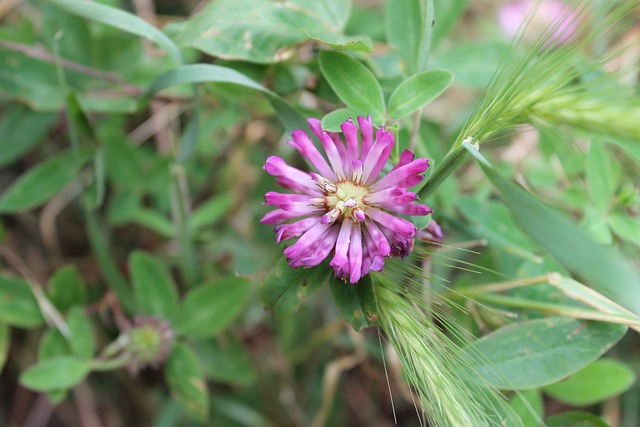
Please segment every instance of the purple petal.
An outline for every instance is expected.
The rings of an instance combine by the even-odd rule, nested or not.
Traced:
[[[308,217],[289,224],[285,224],[274,227],[274,231],[276,232],[276,242],[279,243],[284,240],[287,240],[293,237],[297,237],[304,233],[318,222],[318,217]]]
[[[389,138],[390,142],[384,149],[369,174],[367,181],[370,184],[374,182],[386,164],[388,160],[395,143],[394,137],[392,131],[385,131],[383,127],[377,131],[376,136],[376,141],[380,138]]]
[[[317,119],[313,118],[309,118],[307,121],[310,127],[310,128],[316,137],[320,140],[322,139],[322,135],[323,131],[321,125],[321,121]]]
[[[320,239],[307,251],[301,256],[291,261],[289,264],[294,267],[298,267],[302,266],[309,267],[313,267],[318,265],[324,261],[330,253],[334,247],[339,231],[337,227],[331,227],[321,240]]]
[[[341,129],[344,135],[346,140],[346,144],[347,164],[351,164],[355,160],[359,160],[359,150],[358,129],[350,118],[349,120],[341,124]]]
[[[403,188],[393,187],[369,194],[364,199],[365,203],[370,204],[375,204],[381,206],[392,206],[408,204],[412,202],[416,199],[417,195]]]
[[[336,241],[335,250],[335,254],[333,258],[329,265],[335,268],[336,272],[348,263],[348,250],[350,245],[351,233],[353,223],[347,220],[343,221],[339,234]]]
[[[292,132],[293,141],[288,141],[288,143],[297,149],[303,157],[305,157],[316,169],[320,174],[328,179],[333,180],[335,179],[335,175],[324,158],[314,145],[305,131],[301,130],[296,130]]]
[[[350,283],[354,284],[358,282],[362,276],[363,251],[362,242],[362,234],[359,222],[355,223],[352,228],[351,235],[351,239],[348,254],[349,260],[350,278],[349,276]]]
[[[321,239],[330,227],[330,225],[323,224],[318,221],[317,223],[303,234],[301,236],[296,243],[284,250],[285,256],[290,259],[294,259],[299,257],[311,246],[319,239]]]
[[[260,222],[261,223],[269,225],[275,225],[282,222],[301,216],[300,214],[294,212],[286,211],[280,209],[276,209],[264,215]]]
[[[388,160],[390,151],[394,144],[393,139],[389,132],[384,132],[374,142],[364,162],[363,171],[363,182],[369,182],[375,179],[377,175],[373,175],[374,170],[378,168],[378,164],[381,163],[383,167]]]
[[[392,170],[394,170],[409,163],[414,160],[415,156],[414,155],[410,150],[406,149],[401,153],[400,158],[398,164],[395,165]]]
[[[371,251],[372,255],[376,253],[384,257],[389,255],[390,251],[390,246],[388,240],[384,234],[377,226],[374,222],[370,220],[365,220],[365,229],[369,238],[374,244],[377,248],[377,251]]]
[[[384,227],[397,232],[406,237],[413,237],[417,230],[416,226],[412,223],[404,219],[400,218],[378,209],[369,207],[366,212],[369,217],[380,224]]]
[[[421,204],[406,204],[408,205],[390,206],[385,207],[390,211],[401,214],[411,216],[425,216],[430,214],[433,212],[428,206]]]
[[[279,206],[279,208],[285,211],[298,213],[296,214],[300,215],[307,215],[324,212],[325,208],[322,206],[311,205],[306,202],[291,202],[289,203],[284,203]]]
[[[281,193],[270,191],[265,194],[265,202],[270,205],[279,207],[283,203],[300,202],[304,202],[311,203],[315,197],[309,195],[303,194],[297,194]]]
[[[371,190],[374,192],[390,187],[399,185],[406,182],[411,182],[419,177],[419,181],[423,178],[419,175],[422,174],[429,166],[428,160],[424,158],[419,158],[390,172],[372,185]]]
[[[324,148],[332,167],[335,172],[336,178],[339,180],[346,178],[345,173],[340,155],[334,142],[330,137],[328,133],[323,132],[321,140]]]
[[[270,156],[265,163],[263,169],[273,176],[278,178],[278,182],[284,186],[294,190],[301,191],[312,194],[318,194],[316,185],[309,174],[290,166],[281,158],[277,156]]]
[[[362,136],[362,150],[360,159],[365,159],[373,143],[373,128],[371,115],[368,115],[366,119],[360,116],[357,117],[358,122]]]

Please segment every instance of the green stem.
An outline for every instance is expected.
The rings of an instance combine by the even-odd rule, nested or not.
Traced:
[[[433,193],[438,186],[459,166],[467,159],[468,151],[459,144],[456,144],[445,157],[442,162],[429,177],[428,180],[424,186],[420,191],[418,196],[421,198],[426,198],[429,194]]]
[[[104,238],[98,219],[93,211],[87,207],[88,200],[83,203],[86,230],[88,234],[90,244],[98,262],[101,271],[110,289],[114,291],[121,305],[128,311],[133,311],[133,300],[129,285],[114,263],[110,256],[108,245]]]
[[[425,71],[428,57],[431,45],[433,30],[433,24],[435,17],[435,13],[434,0],[426,0],[424,19],[423,21],[422,36],[419,44],[416,61],[416,74]]]
[[[178,163],[174,163],[171,168],[172,184],[172,201],[174,222],[180,246],[179,264],[182,276],[187,286],[193,286],[196,282],[198,278],[198,266],[195,254],[196,253],[189,227],[190,209],[190,205],[188,193],[188,185],[184,171],[184,167]]]

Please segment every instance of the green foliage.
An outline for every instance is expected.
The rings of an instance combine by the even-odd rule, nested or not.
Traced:
[[[44,360],[24,371],[20,378],[20,382],[25,386],[36,391],[47,392],[60,390],[72,387],[80,382],[86,377],[89,372],[91,367],[89,361],[70,356],[58,356]]]
[[[91,152],[83,151],[79,153],[72,150],[68,150],[41,163],[24,174],[0,195],[0,213],[12,213],[24,211],[38,206],[47,201],[68,184],[71,180],[77,176],[82,166],[91,159]]]
[[[453,81],[453,75],[449,72],[445,70],[430,70],[410,77],[405,80],[394,90],[389,99],[388,112],[388,117],[398,118],[403,117],[413,112],[438,97]]]
[[[4,276],[0,276],[0,321],[8,325],[26,328],[29,328],[41,325],[44,319],[41,313],[37,302],[32,293],[28,283],[20,279]]]
[[[476,361],[478,372],[484,380],[497,388],[513,390],[538,388],[553,383],[574,373],[596,359],[622,338],[627,329],[625,326],[596,322],[587,322],[558,317],[529,321],[507,326],[478,340],[465,349],[468,356]]]
[[[269,273],[261,285],[260,290],[260,297],[262,302],[267,309],[271,309],[278,318],[283,318],[288,316],[298,310],[301,305],[311,293],[326,283],[330,273],[325,269],[318,268],[308,269],[292,269],[285,258],[281,258],[273,269]]]
[[[637,387],[632,387],[638,362],[639,301],[640,197],[637,187],[640,129],[637,72],[620,65],[634,62],[630,41],[638,1],[599,2],[580,0],[564,2],[577,10],[577,35],[565,43],[553,43],[554,16],[535,17],[513,43],[495,25],[504,1],[480,6],[466,0],[390,0],[381,3],[344,0],[215,0],[197,9],[189,2],[156,2],[154,11],[116,1],[43,0],[3,11],[0,26],[0,288],[0,365],[12,418],[0,422],[27,425],[41,400],[21,400],[14,383],[45,394],[58,416],[88,415],[81,397],[87,388],[105,420],[113,410],[125,425],[315,425],[500,426],[603,427],[599,403],[620,395],[622,425],[637,425]],[[338,132],[343,121],[370,114],[376,127],[391,130],[397,143],[382,173],[388,173],[406,149],[430,161],[427,178],[412,190],[435,212],[416,221],[413,252],[404,259],[386,259],[384,268],[351,285],[335,277],[328,260],[314,268],[291,268],[281,252],[299,236],[274,245],[271,227],[259,223],[264,193],[275,189],[274,180],[260,168],[274,155],[306,173],[310,169],[286,142],[295,129],[309,130],[306,118],[320,118],[324,130]],[[428,224],[442,226],[443,244],[430,243]]]
[[[329,282],[329,288],[334,301],[338,309],[342,315],[356,331],[360,331],[364,328],[376,325],[378,318],[378,311],[373,288],[373,284],[370,278],[365,278],[354,285],[332,278]]]
[[[175,327],[178,333],[194,338],[206,338],[217,334],[226,328],[242,310],[252,292],[252,285],[248,280],[238,277],[226,277],[194,288],[187,293],[182,306],[180,315]]]
[[[385,114],[385,104],[382,89],[372,72],[365,66],[356,60],[343,53],[326,51],[320,54],[320,66],[323,74],[339,98],[351,109],[361,115],[371,114],[377,124]]]
[[[574,406],[588,406],[606,400],[627,390],[635,382],[635,375],[632,369],[623,363],[610,359],[600,359],[585,367],[563,381],[545,387],[544,391],[558,400]]]
[[[178,298],[176,286],[164,265],[159,262],[150,255],[142,252],[134,252],[129,259],[129,265],[131,272],[134,292],[134,296],[136,303],[136,312],[142,314],[156,316],[163,319],[173,320],[178,310]]]
[[[171,394],[182,406],[185,411],[190,415],[199,420],[206,420],[209,412],[209,394],[200,364],[193,349],[185,344],[177,344],[173,350],[171,355],[166,364],[165,373],[166,378]]]

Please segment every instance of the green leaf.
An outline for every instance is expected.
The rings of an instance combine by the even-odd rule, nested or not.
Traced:
[[[586,171],[587,182],[592,201],[600,213],[606,213],[610,208],[613,200],[616,183],[612,167],[613,167],[612,161],[607,150],[602,142],[594,139],[591,142]]]
[[[334,301],[339,311],[345,319],[357,331],[377,324],[378,312],[373,286],[370,276],[366,276],[355,284],[351,284],[332,277],[329,282],[329,288]]]
[[[336,50],[359,51],[371,52],[373,49],[373,42],[368,36],[347,36],[324,32],[305,31],[305,33],[308,37],[321,43],[327,44]]]
[[[228,213],[232,205],[233,200],[230,192],[228,192],[212,197],[195,209],[189,220],[189,228],[192,233],[197,233],[201,228],[215,225],[219,221]]]
[[[573,406],[586,406],[594,404],[620,394],[627,390],[635,382],[635,374],[626,364],[612,359],[600,359],[577,372],[570,377],[557,383],[545,387],[544,391],[556,399]]]
[[[26,387],[35,391],[44,392],[54,391],[71,388],[82,381],[88,374],[91,368],[89,360],[84,360],[69,356],[60,356],[44,360],[29,368],[20,375],[20,383]]]
[[[170,219],[158,211],[141,207],[139,207],[131,213],[129,220],[149,229],[161,236],[167,238],[172,238],[175,234],[175,229]]]
[[[178,38],[178,43],[194,47],[212,56],[261,63],[269,63],[287,60],[294,52],[295,46],[309,40],[306,32],[325,39],[341,36],[341,31],[348,17],[351,2],[344,0],[336,0],[312,2],[298,0],[283,2],[276,2],[269,0],[218,0],[209,4],[188,21]]]
[[[508,181],[491,169],[483,166],[484,171],[496,187],[520,228],[547,250],[560,262],[583,279],[585,283],[600,293],[634,312],[640,315],[640,274],[630,262],[610,248],[598,245],[576,226],[574,221],[534,197],[518,186]]]
[[[168,320],[172,320],[177,312],[178,306],[178,296],[176,287],[166,267],[151,256],[142,252],[136,251],[129,257],[129,267],[131,272],[134,291],[134,297],[137,309],[136,314],[153,315]]]
[[[42,361],[42,360],[54,358],[60,356],[71,356],[68,342],[58,329],[47,329],[43,334],[38,345],[38,360]]]
[[[299,309],[300,305],[304,302],[311,293],[322,286],[328,279],[330,271],[325,264],[311,269],[296,269],[289,266],[287,261],[283,256],[267,276],[260,287],[260,297],[263,304],[266,308],[274,311],[276,317],[281,318],[287,317]]]
[[[91,159],[92,153],[85,151],[79,152],[77,156],[73,151],[69,150],[48,159],[27,171],[16,180],[0,197],[0,213],[14,213],[28,210],[42,204],[57,193],[74,178],[78,175],[80,168]]]
[[[18,104],[10,104],[3,112],[2,118],[0,120],[0,134],[2,137],[0,140],[0,166],[4,166],[13,162],[36,145],[51,127],[57,118],[57,114],[34,112],[27,108]]]
[[[86,315],[81,306],[75,306],[68,312],[67,323],[71,332],[69,342],[69,346],[73,354],[84,359],[90,359],[95,355],[96,346],[92,326],[90,320]]]
[[[320,54],[320,67],[323,74],[338,97],[350,108],[363,115],[370,114],[376,119],[384,116],[385,107],[382,89],[372,72],[364,65],[345,54],[332,51],[325,51]]]
[[[75,305],[83,305],[86,301],[86,289],[85,284],[74,266],[66,266],[57,270],[49,279],[48,296],[51,301],[60,312],[64,313]]]
[[[410,75],[416,73],[416,67],[418,51],[422,30],[422,12],[419,0],[404,0],[402,1],[388,1],[386,13],[386,28],[387,40],[400,54],[405,65],[406,72]]]
[[[193,83],[227,83],[234,84],[256,90],[264,94],[271,104],[285,128],[290,129],[302,129],[308,127],[303,117],[294,107],[281,97],[243,74],[233,69],[221,66],[208,64],[193,64],[181,66],[160,75],[155,79],[147,90],[144,99],[159,91],[178,84]]]
[[[10,330],[8,326],[4,323],[0,323],[0,374],[4,367],[6,361],[9,350],[10,344]]]
[[[179,320],[176,324],[175,330],[178,334],[196,338],[203,338],[213,336],[225,329],[244,307],[252,292],[252,285],[247,279],[236,277],[225,277],[192,289],[186,296],[184,300]]]
[[[623,212],[613,212],[608,218],[608,224],[616,235],[625,240],[638,246],[640,246],[640,217],[631,217]]]
[[[408,115],[435,99],[453,82],[453,76],[449,71],[443,70],[430,70],[419,74],[413,75],[402,82],[394,91],[390,97],[388,105],[388,117],[395,119]]]
[[[20,279],[4,276],[0,276],[0,321],[9,325],[18,327],[29,328],[41,325],[44,320],[36,300],[27,282]]]
[[[251,360],[240,339],[232,334],[226,334],[219,339],[200,341],[194,345],[200,358],[201,364],[207,377],[219,382],[247,386],[254,382],[256,377],[256,372]]]
[[[154,42],[159,46],[166,50],[175,63],[182,64],[184,61],[182,54],[176,44],[160,30],[143,19],[125,11],[95,2],[89,2],[77,0],[46,0],[72,13],[116,28],[128,33],[143,37]]]
[[[510,402],[510,405],[514,412],[519,416],[522,421],[523,427],[539,427],[544,414],[544,409],[541,391],[537,390],[527,390],[514,394]]]
[[[208,418],[209,410],[209,394],[200,363],[197,356],[191,347],[185,344],[177,343],[174,347],[171,354],[166,363],[165,368],[165,377],[169,387],[170,392],[174,399],[179,402],[185,411],[192,417],[200,421],[204,421]]]
[[[358,116],[357,112],[349,108],[342,108],[331,111],[322,118],[321,125],[323,130],[335,132],[341,132],[341,128],[340,125],[350,118],[354,118]]]
[[[518,390],[533,389],[551,384],[574,373],[596,359],[622,338],[627,330],[626,326],[606,323],[581,321],[559,317],[523,322],[504,327],[484,337],[465,348],[464,353],[477,363],[477,371],[490,385],[499,389]]]
[[[559,414],[548,418],[545,422],[546,427],[611,427],[600,418],[592,414],[581,412],[567,412],[565,413]]]

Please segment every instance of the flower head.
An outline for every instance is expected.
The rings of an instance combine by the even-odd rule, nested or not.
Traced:
[[[276,242],[298,237],[297,241],[283,252],[293,267],[312,267],[318,265],[332,253],[331,265],[337,276],[355,283],[371,271],[380,271],[384,265],[384,258],[391,256],[406,257],[413,248],[413,237],[418,230],[413,223],[396,215],[428,215],[433,211],[425,205],[413,203],[418,195],[407,190],[420,182],[429,164],[427,159],[415,157],[408,149],[401,154],[398,164],[380,178],[395,143],[393,133],[382,128],[375,131],[370,117],[358,117],[361,139],[354,121],[348,120],[340,126],[347,144],[337,133],[323,131],[318,119],[308,119],[311,129],[321,142],[326,158],[316,148],[307,133],[301,130],[293,131],[290,143],[315,168],[316,172],[305,172],[290,166],[280,157],[270,156],[263,167],[282,186],[295,192],[291,193],[268,192],[265,196],[266,203],[278,208],[263,216],[261,223],[275,225]]]

